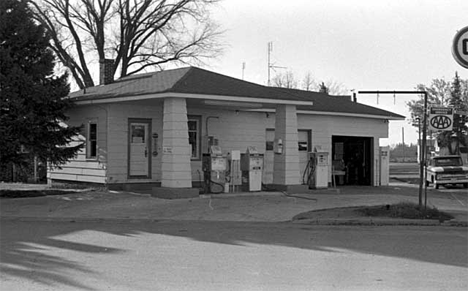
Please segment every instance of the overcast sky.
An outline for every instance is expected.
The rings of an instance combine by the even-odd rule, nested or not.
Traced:
[[[277,66],[287,67],[287,69],[277,69],[277,73],[288,70],[293,72],[298,79],[302,79],[307,72],[311,72],[315,79],[322,81],[332,80],[341,83],[348,89],[363,90],[413,90],[417,84],[429,85],[432,79],[441,78],[452,80],[456,70],[463,79],[468,79],[468,71],[457,64],[451,54],[452,41],[457,31],[468,25],[468,0],[427,0],[421,1],[411,0],[393,1],[349,0],[291,0],[287,1],[273,0],[224,0],[213,11],[213,17],[225,31],[224,41],[228,46],[223,56],[211,61],[208,68],[216,72],[238,78],[242,78],[242,63],[245,63],[244,80],[262,84],[267,84],[267,43],[274,42],[270,60]],[[391,95],[380,96],[378,105],[376,96],[359,96],[357,101],[409,116],[405,103],[416,96],[396,96],[396,105]],[[394,144],[402,142],[402,127],[405,127],[405,143],[415,143],[417,138],[416,131],[406,122],[392,122],[390,126],[390,139],[383,143]]]

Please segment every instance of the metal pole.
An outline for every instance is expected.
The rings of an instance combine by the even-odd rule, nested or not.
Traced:
[[[271,66],[270,61],[270,54],[272,47],[272,42],[268,42],[268,76],[267,85],[270,86],[270,70]]]
[[[405,146],[404,131],[404,127],[402,127],[402,142],[403,148]]]
[[[418,122],[418,140],[419,155],[418,157],[420,161],[421,153],[421,142],[422,144],[421,137],[421,121],[420,117],[417,118]]]
[[[424,91],[424,104],[423,117],[424,115],[423,122],[423,129],[422,148],[421,153],[422,153],[420,161],[420,173],[419,194],[419,207],[421,210],[422,206],[422,198],[423,182],[425,185],[425,181],[423,181],[425,176],[426,162],[426,149],[427,127],[427,92]]]
[[[427,178],[427,171],[425,171],[424,176],[424,198],[425,196],[424,203],[424,215],[426,214],[427,204],[427,183],[425,182]]]
[[[424,174],[426,159],[426,143],[427,133],[426,135],[427,129],[427,107],[428,97],[426,91],[359,91],[358,94],[394,94],[392,95],[399,94],[424,94],[424,109],[423,130],[422,149],[420,150],[421,154],[420,161],[420,173],[419,194],[418,198],[419,202],[419,208],[422,209],[422,201],[423,183],[425,183],[424,178]]]
[[[37,183],[38,181],[37,165],[38,164],[37,161],[37,156],[34,156],[34,182]]]

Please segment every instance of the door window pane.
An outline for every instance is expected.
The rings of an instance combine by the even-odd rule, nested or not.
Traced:
[[[143,125],[132,125],[131,128],[131,142],[134,143],[145,143],[145,126]]]
[[[194,160],[200,159],[201,153],[201,117],[199,116],[188,116],[188,128],[189,144],[191,147],[191,159]]]

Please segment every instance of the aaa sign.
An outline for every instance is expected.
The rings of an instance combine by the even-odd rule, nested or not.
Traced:
[[[431,107],[430,109],[429,120],[429,129],[435,131],[451,131],[453,127],[453,108],[441,107]]]

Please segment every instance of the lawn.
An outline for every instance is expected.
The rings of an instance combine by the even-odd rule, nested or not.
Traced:
[[[63,190],[56,190],[48,189],[46,190],[0,190],[0,199],[9,198],[23,198],[40,197],[56,195],[60,195],[77,193],[79,193],[75,191]]]
[[[437,220],[441,222],[454,218],[450,214],[440,211],[436,208],[419,209],[417,204],[406,202],[402,202],[400,203],[383,205],[371,206],[349,207],[334,208],[310,211],[296,215],[292,220],[298,220],[331,219],[357,219],[367,217],[385,218],[418,219],[422,219]]]

